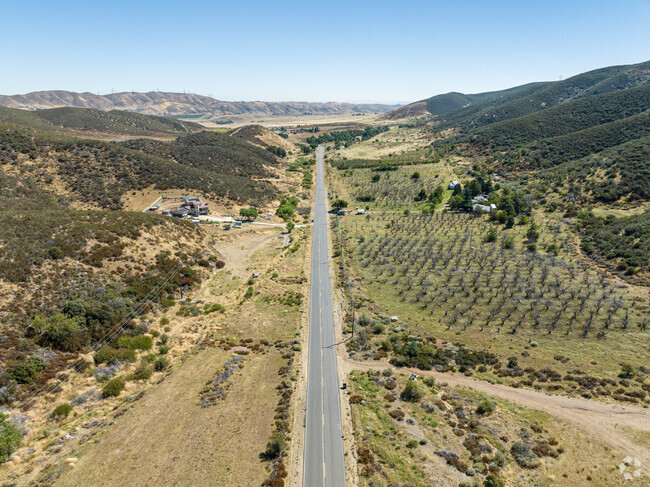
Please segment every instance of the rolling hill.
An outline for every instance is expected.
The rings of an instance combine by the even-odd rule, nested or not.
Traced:
[[[452,127],[457,129],[456,135],[436,142],[440,146],[458,146],[487,158],[498,172],[517,174],[523,171],[546,170],[539,176],[546,180],[554,174],[570,174],[573,181],[581,181],[587,191],[581,197],[594,202],[643,199],[647,201],[647,155],[650,132],[650,62],[627,66],[615,66],[584,73],[562,81],[533,85],[500,98],[484,101],[437,117],[437,129]],[[608,168],[597,179],[589,164],[599,160],[598,166]]]
[[[278,159],[268,151],[225,134],[208,132],[186,135],[170,143],[147,139],[138,139],[121,144],[101,141],[85,140],[59,135],[54,135],[17,127],[0,131],[0,159],[4,162],[2,167],[11,174],[18,173],[29,178],[31,183],[43,188],[55,185],[63,195],[80,204],[99,208],[117,210],[122,208],[122,196],[129,191],[140,190],[152,186],[160,190],[175,189],[199,192],[215,198],[229,199],[243,203],[266,202],[274,197],[276,190],[271,183],[258,180],[276,177],[272,167],[279,164]]]
[[[535,195],[548,212],[563,211],[565,218],[576,217],[575,226],[581,241],[581,251],[610,270],[635,283],[647,283],[648,255],[647,242],[649,211],[617,217],[613,215],[604,216],[590,211],[592,207],[607,211],[625,209],[637,211],[644,208],[650,198],[650,61],[634,65],[606,67],[556,82],[534,85],[502,97],[481,102],[435,117],[435,130],[455,127],[454,135],[433,143],[441,150],[455,149],[460,153],[483,160],[489,169],[505,176],[509,183],[520,186],[530,195]]]
[[[504,90],[470,95],[455,92],[438,95],[399,108],[385,115],[386,119],[397,119],[418,116],[433,116],[446,127],[459,127],[466,128],[486,125],[544,110],[559,104],[578,99],[617,91],[641,85],[650,81],[650,61],[637,64],[606,67],[584,73],[556,82],[541,82],[531,83]]]
[[[295,145],[268,129],[260,125],[246,125],[230,131],[230,135],[255,145],[265,148],[273,147],[273,146],[281,148],[288,152],[296,149]]]
[[[474,143],[497,148],[511,148],[542,139],[563,136],[600,125],[618,121],[641,114],[650,108],[650,84],[644,84],[638,87],[580,98],[560,104],[547,109],[481,126],[475,129],[470,128],[465,131]],[[641,122],[639,127],[643,129]]]
[[[576,100],[618,91],[636,87],[650,82],[650,61],[639,64],[607,67],[584,73],[556,82],[534,85],[527,89],[510,95],[503,98],[486,101],[469,107],[451,112],[440,118],[444,126],[461,127],[465,129],[491,124],[546,110],[557,105],[561,105]]]
[[[202,115],[207,118],[226,115],[250,114],[296,116],[307,115],[329,115],[355,112],[364,113],[384,113],[396,109],[396,105],[368,104],[355,104],[331,102],[323,103],[295,102],[231,102],[218,100],[211,97],[187,93],[152,92],[142,93],[119,93],[100,95],[62,91],[42,91],[22,95],[0,96],[0,106],[23,109],[34,110],[63,107],[91,108],[101,110],[125,110],[150,115]]]
[[[52,384],[51,392],[61,391],[52,383],[72,360],[90,365],[76,354],[90,353],[92,344],[110,342],[103,350],[117,350],[124,341],[139,340],[146,329],[139,326],[147,313],[175,305],[174,292],[198,285],[209,269],[224,265],[207,241],[204,229],[188,220],[139,211],[124,211],[125,201],[140,189],[197,195],[216,204],[262,205],[277,199],[285,179],[282,160],[265,148],[232,134],[201,130],[193,124],[127,112],[69,108],[32,112],[5,108],[0,110],[0,303],[3,345],[0,349],[0,402],[5,406],[17,403],[47,384]],[[88,136],[107,133],[125,133],[141,137],[122,143],[94,140]],[[179,137],[165,142],[149,136],[153,133]],[[67,130],[88,131],[83,137],[67,136]],[[255,133],[267,137],[266,129],[255,129]],[[17,441],[5,456],[17,447]]]
[[[269,202],[277,191],[271,181],[278,178],[280,159],[270,152],[261,139],[247,138],[240,135],[251,131],[268,141],[284,140],[263,127],[243,128],[227,133],[210,131],[195,123],[116,110],[107,111],[69,107],[36,111],[27,111],[0,107],[0,167],[10,175],[29,180],[32,185],[48,190],[52,188],[78,206],[115,210],[122,209],[122,197],[128,192],[153,187],[160,190],[175,189],[198,192],[210,197],[251,204]],[[123,142],[104,140],[117,133]],[[167,139],[177,136],[172,142],[158,140],[162,134]]]
[[[179,135],[203,130],[202,126],[195,123],[160,117],[150,116],[118,110],[105,111],[94,109],[66,107],[32,111],[0,107],[0,122],[6,122],[41,130],[66,132],[71,130],[76,131],[109,133],[142,136],[158,134]]]
[[[639,171],[629,171],[626,154],[633,158],[641,151],[647,150],[647,141],[650,134],[650,82],[633,88],[581,97],[524,115],[476,127],[463,127],[457,136],[441,141],[440,145],[460,144],[488,157],[504,172],[515,172],[535,170],[560,166],[581,168],[582,177],[587,176],[587,165],[581,159],[607,151],[617,157],[606,157],[610,162],[608,173],[612,180],[617,179],[615,194],[623,198],[622,188],[636,188],[632,193],[638,197],[647,198],[647,191],[640,190],[638,183]],[[593,196],[600,200],[603,196],[596,196],[603,191],[596,191]]]
[[[501,100],[509,95],[535,88],[546,83],[532,83],[504,90],[474,94],[465,94],[457,92],[453,92],[437,95],[399,108],[386,114],[383,118],[390,120],[427,116],[439,116],[472,105],[483,102],[494,100]]]

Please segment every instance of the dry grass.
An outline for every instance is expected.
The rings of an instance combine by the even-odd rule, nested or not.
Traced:
[[[98,445],[80,449],[79,463],[61,477],[57,484],[62,486],[91,485],[101,486],[132,485],[152,486],[165,485],[260,485],[266,475],[265,466],[258,459],[271,432],[273,411],[277,399],[274,389],[281,360],[277,352],[256,356],[248,356],[244,362],[244,369],[233,378],[232,387],[226,398],[215,407],[203,408],[197,404],[199,393],[205,383],[218,373],[229,354],[220,350],[208,348],[192,356],[142,399],[127,409],[101,437]]]
[[[205,247],[219,249],[219,258],[226,261],[225,269],[215,271],[188,298],[200,311],[205,304],[220,303],[227,311],[193,316],[178,316],[179,303],[164,313],[169,323],[160,324],[161,314],[151,314],[143,319],[155,321],[150,329],[168,335],[171,349],[166,356],[172,361],[171,372],[158,384],[161,372],[144,382],[127,382],[127,389],[118,397],[75,408],[65,421],[55,424],[46,423],[48,415],[57,404],[68,402],[82,392],[103,387],[89,374],[73,374],[62,390],[40,402],[30,415],[32,432],[24,441],[19,453],[36,448],[31,461],[7,464],[0,474],[2,480],[24,485],[62,473],[60,485],[162,485],[174,478],[177,485],[216,485],[239,485],[259,485],[268,474],[269,465],[259,458],[272,431],[274,411],[278,401],[278,368],[286,362],[280,356],[291,348],[277,349],[271,345],[246,356],[243,370],[232,377],[232,387],[226,398],[207,410],[197,406],[200,390],[219,371],[232,352],[203,346],[224,339],[237,343],[241,339],[291,342],[299,332],[304,307],[264,301],[267,295],[282,295],[287,291],[305,293],[304,265],[308,228],[294,231],[295,242],[300,242],[295,252],[282,248],[279,228],[259,226],[237,232],[206,226]],[[154,255],[155,239],[133,247],[129,253]],[[255,293],[251,299],[243,300],[253,270],[262,276],[254,282]],[[86,429],[82,425],[94,421],[112,420],[113,424]],[[125,398],[140,391],[145,391],[144,397],[133,403],[125,402]],[[123,367],[119,374],[125,376],[132,372],[137,364]],[[79,458],[71,469],[66,458]],[[63,448],[57,452],[47,451],[60,443]],[[58,442],[69,431],[73,438]]]
[[[191,121],[198,123],[208,128],[234,128],[246,125],[255,124],[259,124],[268,127],[293,127],[301,125],[305,125],[341,123],[376,123],[382,114],[370,114],[362,116],[356,116],[351,113],[338,115],[319,115],[289,116],[251,115],[247,114],[239,115],[226,115],[218,117],[212,120],[192,119]],[[232,124],[222,125],[214,123],[216,121],[232,121]]]
[[[536,469],[525,469],[509,458],[499,474],[512,486],[535,485],[551,486],[572,485],[593,485],[602,486],[629,485],[636,486],[645,485],[646,476],[627,482],[617,468],[624,458],[604,444],[574,427],[543,413],[465,389],[437,385],[434,390],[420,383],[420,390],[424,392],[423,401],[434,405],[432,412],[426,412],[420,404],[400,401],[399,396],[391,402],[385,399],[386,390],[369,379],[366,374],[355,372],[352,376],[353,387],[349,394],[360,394],[368,403],[352,405],[357,447],[367,447],[381,465],[378,473],[367,470],[360,478],[360,486],[389,485],[400,482],[415,486],[429,486],[435,479],[436,485],[456,487],[462,480],[472,480],[435,453],[441,450],[453,451],[469,467],[476,463],[463,443],[470,433],[481,435],[493,450],[499,449],[508,457],[511,446],[517,441],[538,442],[553,438],[559,442],[551,447],[564,449],[557,458],[543,457]],[[480,416],[474,413],[479,402],[485,398],[496,404],[496,411],[490,415]],[[386,412],[399,408],[405,412],[405,418],[415,418],[415,424],[394,420]],[[460,408],[466,417],[476,422],[476,426],[459,428],[460,421],[456,412]],[[406,376],[397,376],[398,384],[396,391],[401,391],[407,381]],[[413,439],[419,444],[414,448],[407,448],[406,444]],[[482,481],[486,476],[479,474],[475,478]],[[359,464],[359,469],[362,473],[366,465]]]
[[[339,158],[346,157],[349,159],[375,159],[383,157],[387,157],[393,154],[398,155],[416,151],[425,147],[431,144],[433,137],[428,127],[422,127],[417,129],[403,128],[399,128],[395,127],[388,131],[361,143],[353,145],[346,149],[342,149],[328,153],[328,157]]]

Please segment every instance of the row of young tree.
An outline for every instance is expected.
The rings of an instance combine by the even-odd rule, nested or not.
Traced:
[[[577,332],[582,338],[595,333],[599,338],[637,326],[643,330],[648,326],[648,318],[643,319],[608,278],[590,271],[589,266],[565,260],[556,256],[557,251],[536,252],[516,241],[507,232],[500,235],[481,218],[459,213],[439,213],[432,215],[369,217],[372,223],[356,248],[356,257],[361,267],[372,270],[374,280],[393,289],[396,294],[436,316],[450,328],[465,330],[471,327],[515,334],[524,327],[541,335],[562,331],[566,336]],[[559,240],[558,227],[531,225],[526,233],[526,241],[539,238],[544,231],[554,234],[554,240]]]

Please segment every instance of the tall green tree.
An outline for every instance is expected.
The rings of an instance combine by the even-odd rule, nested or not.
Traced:
[[[338,199],[334,201],[332,205],[334,209],[340,210],[347,207],[348,206],[348,202],[344,200],[340,199]]]
[[[254,220],[258,217],[259,213],[256,209],[251,207],[252,208],[243,208],[239,210],[239,213],[241,217],[249,221]]]

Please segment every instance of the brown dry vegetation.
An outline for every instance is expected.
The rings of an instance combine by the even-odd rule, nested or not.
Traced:
[[[248,125],[237,128],[230,132],[231,136],[243,139],[252,144],[265,148],[273,146],[280,147],[288,152],[294,151],[296,148],[294,144],[281,137],[270,130],[260,125]]]
[[[281,393],[276,389],[280,381],[292,383],[300,368],[293,369],[290,377],[282,378],[277,371],[295,353],[291,348],[301,322],[302,306],[286,299],[288,293],[292,296],[305,293],[304,264],[307,230],[296,231],[293,247],[283,247],[279,230],[271,226],[229,233],[217,227],[207,227],[206,246],[221,250],[218,257],[225,260],[225,266],[204,279],[202,286],[190,295],[188,304],[172,306],[150,329],[169,336],[171,369],[143,383],[127,382],[127,390],[118,397],[75,408],[68,419],[54,428],[46,423],[26,439],[16,456],[25,458],[29,448],[36,448],[28,463],[11,463],[3,467],[2,477],[23,486],[36,479],[63,485],[94,483],[105,485],[132,483],[140,485],[159,485],[162,479],[176,478],[181,483],[190,479],[192,485],[214,485],[214,478],[221,479],[219,485],[258,485],[268,476],[271,464],[259,458],[275,426],[274,412]],[[219,372],[240,343],[251,351],[244,354],[243,368],[231,377],[225,397],[206,409],[197,405],[204,386]],[[62,396],[70,399],[96,384],[95,378],[73,374],[73,378],[63,391],[51,398],[56,405]],[[254,293],[250,298],[243,298],[253,270],[262,276],[253,283]],[[30,426],[35,428],[50,406],[44,405],[34,412]],[[206,314],[203,309],[214,304],[224,305],[225,311]],[[128,375],[138,367],[134,364],[120,370],[119,374]],[[124,400],[141,389],[145,394],[136,400]],[[66,432],[71,432],[72,439],[57,441]],[[99,422],[100,426],[82,427],[91,420]],[[71,457],[79,460],[65,461]],[[156,314],[144,318],[156,318]]]
[[[207,348],[192,355],[166,378],[164,382],[154,388],[125,412],[105,431],[98,435],[99,443],[80,449],[76,455],[80,459],[76,467],[64,474],[56,484],[61,486],[88,485],[106,486],[123,485],[155,486],[160,485],[260,485],[266,475],[265,466],[259,459],[259,454],[271,433],[273,409],[276,402],[274,388],[281,359],[277,351],[246,357],[241,370],[232,379],[232,385],[225,399],[214,407],[206,408],[199,406],[197,401],[200,390],[218,371],[230,354],[214,348]]]
[[[210,484],[214,476],[224,479],[223,485],[260,484],[271,472],[271,464],[260,457],[272,432],[289,424],[291,393],[300,368],[287,368],[299,347],[295,341],[301,321],[305,281],[303,273],[306,231],[295,229],[292,242],[275,227],[246,225],[243,230],[228,232],[217,225],[196,225],[140,212],[162,194],[184,192],[182,183],[177,190],[155,189],[140,179],[131,191],[111,192],[115,204],[138,212],[79,210],[103,206],[109,193],[96,192],[60,170],[64,162],[93,159],[102,173],[103,150],[110,150],[112,160],[132,151],[97,142],[83,142],[40,133],[42,143],[56,146],[53,152],[41,153],[13,126],[2,140],[14,163],[3,165],[9,174],[0,173],[1,199],[9,209],[19,200],[22,213],[8,212],[0,239],[4,266],[9,256],[14,279],[0,282],[3,298],[3,381],[2,396],[14,419],[24,422],[23,440],[9,462],[0,467],[0,479],[15,485],[66,483],[70,472],[80,472],[70,483],[124,484],[159,485],[159,480],[151,480],[148,460],[159,457],[166,469],[179,479],[191,477],[193,485]],[[188,157],[203,165],[199,151],[218,158],[225,171],[257,187],[273,188],[272,193],[295,194],[301,179],[285,170],[273,155],[242,140],[226,137],[216,150],[209,143],[197,152],[194,142],[176,148],[175,157]],[[228,379],[225,398],[206,408],[198,406],[201,393],[234,353],[245,356],[244,366]],[[245,202],[232,200],[242,187],[220,180],[225,195],[194,189],[215,211],[236,214]],[[45,370],[16,385],[14,369],[35,356],[45,358]],[[121,331],[118,323],[134,309],[138,312],[123,327],[129,337],[115,341],[95,356],[87,345],[109,334],[114,341]],[[59,343],[49,324],[64,309],[61,322],[78,330]],[[114,445],[122,445],[140,468],[124,466]],[[147,303],[136,304],[159,284],[165,290]],[[178,442],[164,444],[182,456],[160,454],[161,439]],[[156,140],[130,142],[163,151]],[[123,357],[109,368],[99,357]],[[104,458],[103,468],[84,470],[96,463],[94,455]],[[45,391],[27,402],[19,402],[43,386]],[[247,150],[258,159],[239,165]],[[269,199],[263,213],[277,209],[277,203]],[[26,182],[26,173],[37,175],[37,185]],[[219,442],[224,431],[231,431],[231,442]],[[103,330],[90,315],[100,311]],[[248,283],[252,272],[259,272],[262,278]],[[33,317],[44,312],[44,325]],[[65,369],[74,359],[79,367]],[[203,453],[193,450],[198,441]],[[165,280],[173,267],[177,273]],[[248,455],[242,462],[241,447]]]
[[[386,390],[387,377],[378,371],[368,373],[354,372],[351,377],[354,388],[348,394],[359,394],[364,400],[352,406],[361,486],[390,485],[397,481],[416,486],[430,485],[434,478],[438,485],[454,487],[463,482],[480,486],[489,471],[504,479],[507,485],[519,486],[534,483],[541,485],[644,485],[644,473],[628,482],[618,467],[624,460],[624,454],[613,451],[607,442],[591,437],[587,432],[547,414],[463,388],[454,388],[438,383],[431,387],[417,380],[417,387],[423,398],[413,402],[400,399],[399,394],[409,381],[403,376],[397,375],[397,395]],[[518,444],[533,451],[524,460],[514,455]],[[492,404],[494,412],[480,414],[477,407],[487,401]],[[629,474],[636,469],[628,466]]]

